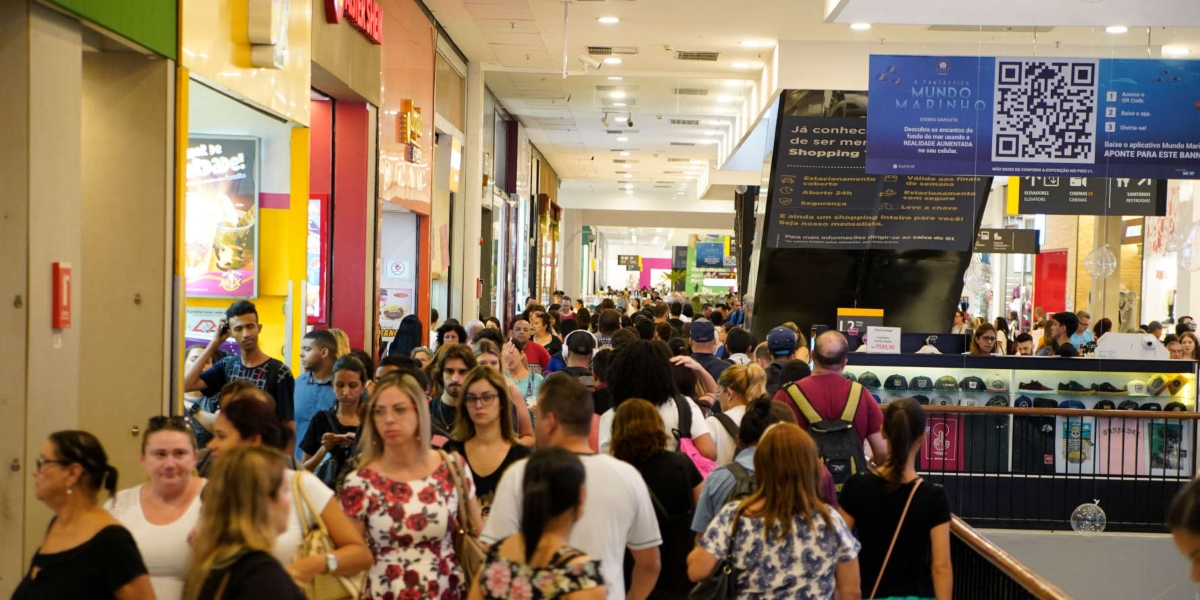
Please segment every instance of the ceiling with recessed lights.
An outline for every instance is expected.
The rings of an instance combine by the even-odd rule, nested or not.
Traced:
[[[424,0],[430,10],[470,61],[482,63],[487,86],[528,131],[531,139],[564,181],[558,200],[566,208],[708,212],[732,212],[732,185],[757,183],[762,176],[754,171],[716,178],[718,146],[732,134],[740,106],[749,100],[779,41],[861,43],[888,53],[890,44],[917,44],[921,52],[936,53],[939,44],[978,44],[983,54],[987,45],[1059,45],[1092,48],[1098,56],[1117,45],[1128,55],[1131,46],[1168,45],[1182,54],[1200,46],[1200,29],[1134,27],[1138,19],[1114,20],[1123,13],[1113,7],[1186,4],[1185,15],[1200,11],[1200,0],[1055,0],[1049,4],[1072,4],[1073,22],[1095,21],[1103,27],[995,26],[1012,5],[1047,5],[1047,0],[1011,0],[1003,10],[968,2],[952,3],[930,0],[829,0],[830,5],[842,5],[836,23],[826,21],[824,0],[689,0],[685,3],[656,0]],[[945,25],[880,25],[898,19],[889,5],[938,8],[946,13]],[[953,16],[973,12],[981,26],[957,26]],[[820,53],[788,60],[823,61]],[[1108,26],[1128,26],[1127,31],[1105,31]]]

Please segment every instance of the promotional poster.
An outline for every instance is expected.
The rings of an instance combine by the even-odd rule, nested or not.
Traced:
[[[1200,73],[1196,61],[1039,57],[962,57],[874,55],[870,56],[872,110],[868,116],[867,172],[881,174],[997,175],[1172,179],[1196,178],[1200,156]]]
[[[258,161],[259,139],[251,137],[197,136],[190,138],[187,153],[186,182],[185,258],[186,262],[186,295],[193,297],[230,298],[251,298],[257,295],[258,228]]]

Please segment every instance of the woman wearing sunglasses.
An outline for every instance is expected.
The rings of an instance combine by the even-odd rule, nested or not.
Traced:
[[[106,452],[94,435],[83,431],[60,431],[53,434],[42,444],[33,473],[36,498],[55,513],[43,541],[12,598],[16,600],[143,600],[155,598],[150,579],[135,541],[126,528],[98,504],[97,497],[101,488],[114,495],[117,485],[117,470],[108,463]]]
[[[197,442],[188,423],[181,417],[160,417],[151,419],[143,437],[140,463],[150,482],[119,492],[107,506],[109,512],[129,530],[143,555],[155,594],[159,600],[177,600],[183,597],[190,549],[188,537],[199,519],[201,504],[200,496],[205,480],[193,474],[198,458]]]

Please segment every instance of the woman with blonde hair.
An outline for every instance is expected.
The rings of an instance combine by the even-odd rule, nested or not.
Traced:
[[[198,528],[193,541],[184,598],[188,600],[254,600],[265,598],[288,600],[304,600],[305,596],[273,554],[277,538],[287,530],[293,502],[282,453],[262,446],[241,446],[225,451],[214,465],[209,477]]]
[[[337,343],[335,360],[339,359],[349,354],[351,350],[348,336],[344,330],[333,328],[328,330],[334,337]]]
[[[716,464],[727,465],[733,461],[738,451],[738,432],[742,418],[750,401],[767,396],[766,385],[766,372],[755,363],[747,366],[735,365],[723,371],[717,381],[718,388],[716,398],[721,408],[720,413],[709,416],[706,420],[715,438],[717,449]]]
[[[449,458],[458,464],[451,465],[443,458],[455,456],[430,450],[431,424],[427,398],[419,383],[411,375],[391,374],[379,380],[368,402],[359,445],[359,469],[345,478],[341,493],[342,506],[361,536],[369,537],[375,561],[368,574],[364,598],[414,597],[459,600],[464,597],[466,580],[454,548],[453,540],[457,528],[460,501],[468,503],[472,531],[482,530],[472,481],[462,459]],[[455,472],[461,473],[466,495],[461,497],[455,482]]]
[[[530,455],[533,450],[519,444],[516,432],[516,416],[507,378],[482,363],[469,372],[464,380],[460,406],[449,441],[443,448],[448,452],[456,452],[464,458],[470,470],[483,517],[487,516],[500,478],[511,464]]]
[[[759,442],[754,458],[756,490],[741,502],[727,504],[710,524],[688,557],[688,573],[693,582],[709,577],[720,558],[727,558],[737,570],[735,588],[739,598],[795,598],[799,597],[853,599],[861,598],[858,559],[859,545],[840,515],[821,500],[818,490],[821,474],[817,446],[810,436],[797,425],[784,423],[771,426]]]

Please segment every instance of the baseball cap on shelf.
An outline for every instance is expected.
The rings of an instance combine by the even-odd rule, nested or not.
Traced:
[[[915,400],[920,404],[925,405],[930,404],[930,400],[927,396],[923,395],[915,395],[911,398]],[[935,397],[935,405],[937,399]]]
[[[1070,409],[1085,409],[1086,407],[1081,401],[1077,400],[1064,400],[1059,406],[1059,408]]]
[[[885,389],[892,390],[908,390],[908,383],[905,377],[897,374],[893,374],[887,378],[884,384]]]
[[[959,401],[960,406],[977,406],[977,401],[973,398],[964,398]]]
[[[1008,392],[1008,386],[1007,382],[999,378],[993,378],[987,383],[986,390],[989,392]]]
[[[1182,403],[1177,401],[1173,401],[1165,405],[1163,410],[1169,412],[1188,412],[1187,406]]]
[[[1140,405],[1140,410],[1149,411],[1162,411],[1162,405],[1156,402],[1147,402]]]
[[[774,356],[787,355],[793,354],[796,350],[796,346],[797,340],[795,332],[786,327],[780,326],[772,329],[768,334],[766,340],[769,352]],[[692,324],[693,330],[696,324]]]
[[[1177,395],[1183,388],[1186,383],[1186,381],[1182,375],[1177,375],[1167,381],[1166,390],[1173,396]]]
[[[928,391],[934,389],[934,382],[930,377],[924,376],[916,376],[910,382],[910,389],[918,391]]]
[[[1118,410],[1138,410],[1139,406],[1138,403],[1132,400],[1127,400],[1118,405]]]
[[[963,379],[959,384],[959,388],[963,391],[970,392],[983,392],[987,391],[987,386],[981,377],[972,376]]]
[[[857,380],[856,376],[852,372],[844,371],[842,375],[844,379],[848,380],[852,382],[856,382]]]
[[[993,396],[993,397],[987,401],[986,406],[995,407],[1005,407],[1009,406],[1009,401],[1007,397],[1001,395]]]
[[[882,404],[882,400],[879,394],[872,394],[871,395],[877,403],[878,404]]]
[[[1014,406],[1020,408],[1029,408],[1033,406],[1033,400],[1027,396],[1019,396],[1014,402]]]
[[[1033,408],[1056,408],[1059,406],[1058,402],[1052,399],[1046,398],[1038,398],[1033,401]]]
[[[878,389],[882,387],[879,378],[874,373],[867,371],[858,376],[858,381],[863,387],[871,389]]]
[[[948,397],[943,395],[939,395],[932,398],[928,403],[934,405],[943,406],[952,405],[953,401]]]
[[[1145,382],[1138,380],[1132,380],[1127,383],[1127,395],[1132,396],[1150,396],[1148,387]]]
[[[939,378],[935,383],[934,388],[938,391],[958,391],[958,381],[952,376],[947,375]]]
[[[1102,399],[1097,402],[1094,409],[1101,410],[1112,410],[1116,408],[1115,403],[1111,400],[1106,399]]]
[[[1161,395],[1166,390],[1167,384],[1167,378],[1163,375],[1152,375],[1147,382],[1147,390],[1151,396],[1156,396]]]
[[[705,319],[697,319],[691,323],[690,330],[690,339],[695,342],[702,343],[708,343],[716,340],[715,328],[712,322]],[[793,332],[791,348],[786,354],[789,354],[795,351],[795,336]],[[771,352],[775,354],[773,347]],[[774,330],[770,333],[774,334]]]

